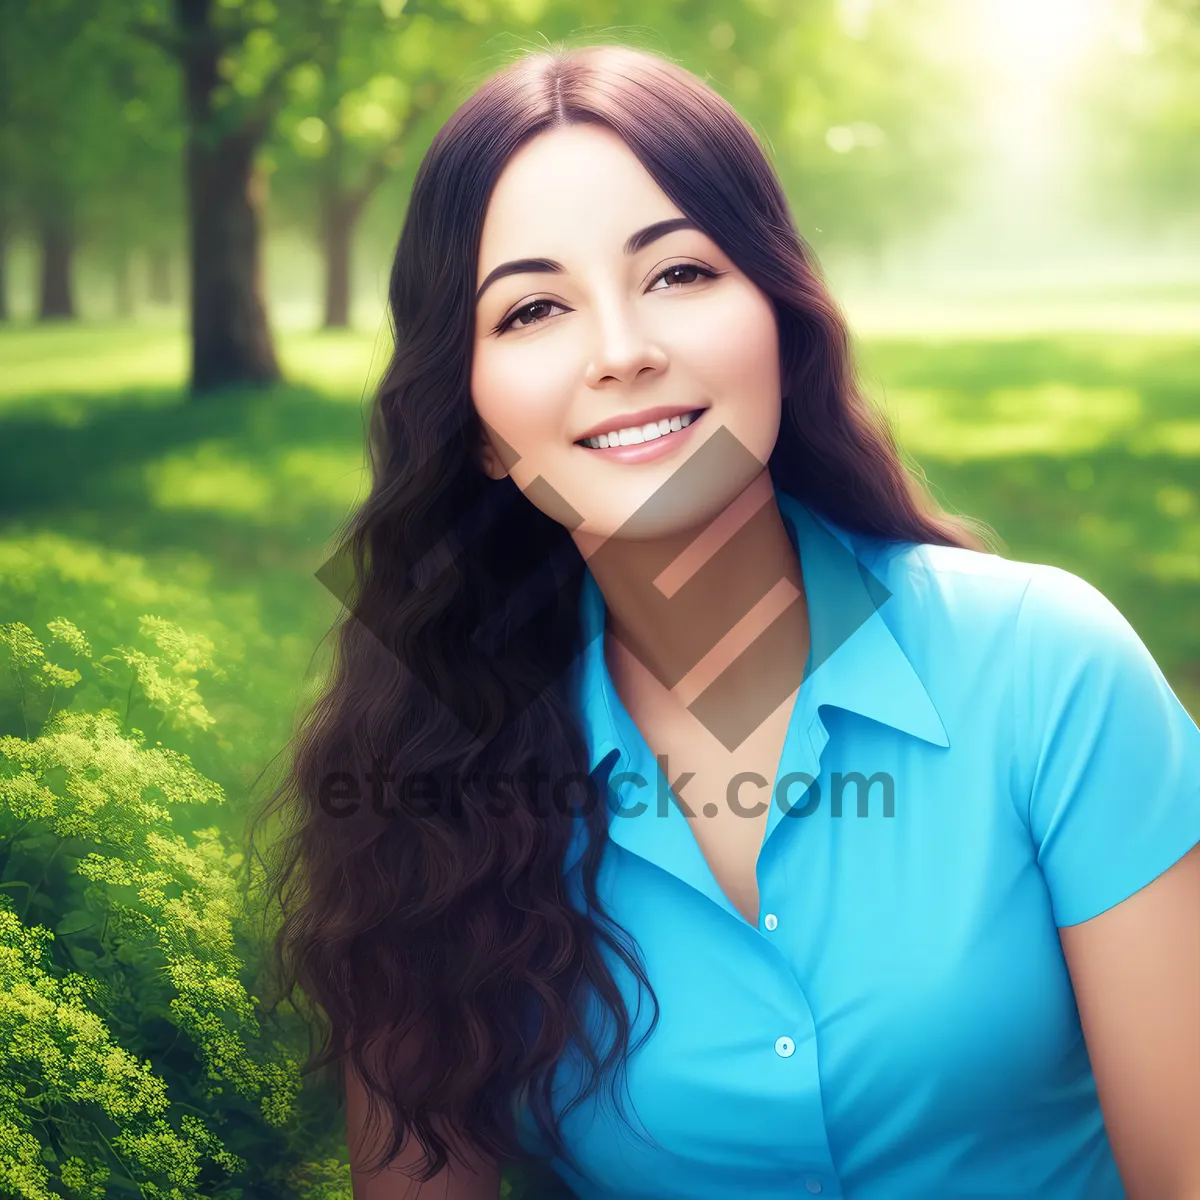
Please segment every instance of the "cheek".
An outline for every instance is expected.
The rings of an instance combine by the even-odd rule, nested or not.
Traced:
[[[781,407],[778,333],[773,308],[767,299],[754,291],[729,289],[722,303],[704,307],[703,314],[680,331],[686,342],[676,342],[676,352],[686,357],[698,389],[710,397],[720,421],[760,463],[767,464],[776,444],[781,420]]]
[[[476,352],[471,381],[472,399],[480,418],[516,448],[533,453],[539,441],[550,439],[560,443],[569,413],[572,377],[567,363],[556,362],[553,349],[544,345],[526,350],[523,346],[503,347],[490,346]]]
[[[679,335],[686,347],[686,355],[700,382],[712,388],[718,401],[725,397],[749,401],[765,398],[772,403],[779,397],[779,362],[778,339],[773,309],[765,298],[751,291],[728,289],[720,304],[698,305],[692,319],[681,325]]]

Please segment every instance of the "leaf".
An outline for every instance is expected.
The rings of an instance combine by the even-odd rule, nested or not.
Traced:
[[[75,909],[66,913],[55,928],[57,934],[63,937],[100,927],[101,919],[98,915],[83,909]]]
[[[111,1200],[112,1197],[136,1197],[140,1200],[145,1200],[146,1193],[139,1184],[122,1175],[115,1174],[106,1181],[105,1188],[105,1196]]]
[[[78,970],[83,974],[93,977],[97,974],[99,965],[102,961],[102,956],[85,947],[73,942],[70,946],[70,952]]]

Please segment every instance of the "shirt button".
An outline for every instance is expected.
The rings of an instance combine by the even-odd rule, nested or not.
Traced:
[[[781,1057],[785,1058],[789,1057],[794,1053],[795,1047],[794,1042],[788,1036],[781,1036],[776,1040],[775,1047],[776,1053]]]
[[[772,913],[767,913],[764,919],[764,923],[765,927],[768,931],[772,931],[776,929],[778,922],[776,915]]]
[[[805,1181],[805,1187],[808,1192],[814,1194],[819,1193],[823,1190],[822,1185],[819,1180],[811,1178]]]

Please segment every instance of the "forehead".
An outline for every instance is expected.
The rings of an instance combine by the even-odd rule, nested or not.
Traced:
[[[571,245],[595,246],[612,242],[617,252],[633,229],[660,219],[683,215],[618,135],[601,126],[581,124],[554,129],[536,136],[511,157],[499,177],[489,201],[481,237],[479,265],[481,275],[502,260],[520,256],[545,255],[558,258],[568,255]]]

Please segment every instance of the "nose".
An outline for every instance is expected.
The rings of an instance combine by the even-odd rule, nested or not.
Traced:
[[[598,309],[598,326],[596,350],[587,368],[586,381],[589,387],[600,387],[612,379],[623,385],[630,385],[644,373],[657,374],[666,368],[667,360],[664,350],[649,335],[631,303],[618,301]]]

